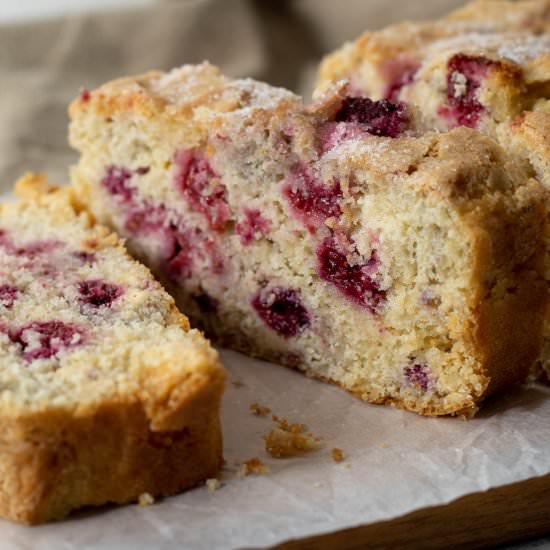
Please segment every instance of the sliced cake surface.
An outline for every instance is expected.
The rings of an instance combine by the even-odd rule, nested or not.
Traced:
[[[546,188],[550,189],[550,49],[550,2],[545,0],[515,2],[503,1],[476,1],[438,21],[394,25],[380,31],[366,33],[353,43],[347,44],[324,60],[320,68],[318,94],[342,79],[349,82],[348,91],[352,95],[386,99],[406,106],[414,112],[412,125],[419,131],[434,129],[443,131],[459,126],[474,128],[497,139],[512,158],[527,159],[531,171]],[[545,330],[545,342],[542,363],[550,375],[550,311]],[[550,280],[550,261],[546,278]]]
[[[99,219],[124,235],[131,251],[149,265],[176,298],[179,305],[211,335],[237,349],[302,369],[308,374],[337,384],[374,403],[392,403],[426,415],[471,414],[486,395],[523,378],[539,352],[546,292],[543,276],[544,193],[522,162],[512,164],[492,140],[466,128],[440,134],[431,132],[420,135],[410,131],[411,113],[400,104],[347,99],[339,89],[308,108],[292,93],[250,80],[229,80],[208,64],[114,81],[76,100],[71,107],[71,142],[82,154],[72,176],[77,195]]]
[[[135,500],[142,494],[167,495],[186,489],[214,475],[222,462],[222,451],[218,411],[225,376],[216,354],[198,331],[189,329],[188,322],[147,269],[128,256],[120,240],[106,228],[92,224],[90,216],[75,209],[72,190],[49,188],[39,176],[28,176],[17,182],[18,201],[0,205],[0,416],[2,423],[0,458],[0,516],[32,524],[62,517],[74,508],[111,502],[120,503]]]

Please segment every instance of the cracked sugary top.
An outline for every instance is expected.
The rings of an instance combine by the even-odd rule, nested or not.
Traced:
[[[424,22],[404,22],[389,26],[381,30],[365,33],[354,42],[348,43],[325,59],[321,66],[317,93],[322,93],[331,81],[349,78],[352,71],[366,63],[383,66],[383,71],[392,72],[388,64],[398,58],[420,59],[430,59],[440,54],[451,54],[458,51],[473,55],[482,55],[524,66],[526,82],[538,80],[541,73],[550,74],[550,38],[548,34],[550,27],[550,0],[531,0],[515,2],[499,0],[477,0],[439,20]]]
[[[293,150],[303,158],[318,160],[320,154],[325,165],[332,163],[335,170],[353,170],[362,169],[391,176],[399,165],[405,170],[408,166],[421,163],[423,177],[409,179],[411,184],[437,192],[451,200],[469,199],[492,188],[508,193],[528,182],[524,165],[510,163],[493,141],[468,129],[461,128],[449,133],[421,132],[406,129],[406,116],[401,120],[401,111],[390,103],[361,100],[357,106],[345,98],[346,86],[334,86],[312,105],[305,105],[300,97],[286,90],[249,79],[235,80],[226,77],[214,66],[204,63],[200,65],[187,65],[166,73],[158,72],[115,80],[75,100],[70,107],[72,145],[81,150],[101,140],[101,126],[120,116],[136,117],[153,126],[163,135],[163,143],[173,149],[203,147],[215,141],[218,148],[228,137],[236,147],[250,139],[266,143],[264,133],[269,127],[272,134],[290,132]],[[463,185],[454,175],[467,172],[472,174],[469,185]],[[373,122],[386,124],[391,119],[392,131],[376,126]],[[484,169],[490,165],[494,176],[488,177]],[[368,126],[364,121],[374,113],[375,118]],[[261,147],[261,155],[269,155],[269,149]],[[275,150],[271,153],[274,159],[277,154]]]
[[[196,118],[201,115],[207,116],[209,112],[217,115],[239,111],[244,114],[255,109],[274,110],[280,106],[301,104],[300,98],[289,91],[250,79],[233,80],[223,75],[218,68],[206,62],[199,65],[186,65],[166,73],[155,71],[133,78],[123,78],[107,83],[91,94],[74,102],[69,109],[72,117],[76,116],[80,110],[87,109],[89,102],[107,116],[126,110],[138,111],[145,116],[164,114],[174,119]],[[194,112],[200,106],[200,112]]]

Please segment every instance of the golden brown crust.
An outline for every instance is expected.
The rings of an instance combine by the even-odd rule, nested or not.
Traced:
[[[490,207],[473,211],[470,215],[473,238],[477,244],[473,275],[475,280],[479,281],[479,300],[474,320],[468,338],[486,372],[489,383],[484,398],[512,384],[524,381],[529,372],[530,366],[539,358],[542,342],[542,328],[548,300],[547,285],[544,279],[545,261],[544,241],[547,193],[533,179],[529,186],[520,189],[516,194],[519,208],[512,212],[498,194],[487,199],[493,203]],[[533,250],[532,243],[538,243],[537,249]],[[538,195],[539,201],[533,201]]]
[[[0,515],[13,520],[33,524],[64,517],[73,509],[83,506],[135,501],[144,491],[154,495],[170,495],[191,487],[216,474],[222,463],[222,443],[218,415],[218,406],[223,384],[213,382],[211,403],[203,415],[181,429],[172,431],[152,431],[148,416],[139,402],[107,402],[100,405],[94,413],[80,417],[53,410],[3,423],[2,454],[0,461]]]
[[[515,2],[503,0],[476,0],[451,13],[446,20],[467,23],[477,23],[488,31],[497,32],[503,30],[524,30],[537,33],[547,29],[550,23],[550,2],[546,0],[523,0]]]
[[[179,312],[171,298],[167,323],[188,332],[194,344],[178,352],[174,346],[156,363],[145,353],[139,359],[141,365],[134,366],[135,377],[127,387],[120,383],[116,392],[110,391],[98,398],[74,405],[45,403],[0,408],[3,429],[0,438],[0,515],[16,521],[35,523],[62,518],[72,510],[83,506],[134,501],[144,492],[155,496],[173,494],[198,484],[215,475],[222,463],[222,444],[219,411],[226,375],[219,363],[217,354],[196,331],[190,331],[188,319]],[[21,202],[3,208],[43,207],[52,212],[57,223],[80,223],[89,230],[90,238],[98,246],[116,247],[121,255],[126,253],[121,241],[107,229],[93,225],[93,219],[78,205],[73,189],[48,187],[44,177],[28,174],[17,183],[15,190]],[[146,269],[132,260],[135,269]],[[151,284],[161,287],[149,274]]]
[[[108,119],[130,113],[146,119],[155,119],[155,123],[169,129],[177,136],[182,126],[188,140],[193,133],[199,142],[203,134],[217,123],[213,115],[230,114],[240,109],[249,107],[257,111],[254,116],[261,116],[260,111],[273,110],[280,112],[300,101],[298,97],[286,90],[269,86],[249,79],[232,80],[221,74],[218,68],[206,63],[199,65],[186,65],[167,73],[163,73],[155,71],[133,77],[128,77],[109,82],[90,93],[86,99],[78,98],[72,102],[69,108],[69,116],[73,121],[89,111],[93,112],[94,116]],[[193,120],[195,128],[182,124]]]

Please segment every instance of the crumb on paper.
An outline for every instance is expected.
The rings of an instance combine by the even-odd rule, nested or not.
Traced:
[[[268,466],[261,461],[258,457],[253,457],[253,458],[243,461],[237,475],[240,479],[250,475],[265,475],[269,474],[270,470]]]
[[[138,505],[142,507],[148,506],[152,505],[155,501],[154,497],[149,493],[145,492],[138,496]]]
[[[244,384],[241,378],[239,377],[235,377],[231,382],[232,385],[237,388],[240,388],[244,386]]]
[[[274,415],[272,418],[276,425],[265,437],[265,444],[266,450],[273,458],[283,458],[297,456],[317,449],[320,445],[321,439],[307,432],[307,428],[304,424],[296,423],[291,424],[285,419],[281,419]]]
[[[264,417],[270,414],[271,413],[271,409],[256,402],[250,405],[250,410],[254,415]]]
[[[379,444],[379,448],[384,449],[388,448],[391,446],[388,443],[384,442],[383,442]]]
[[[331,456],[333,461],[337,463],[341,463],[345,460],[345,456],[343,451],[341,450],[343,449],[337,448],[336,447],[331,450]]]
[[[222,484],[220,480],[216,478],[211,478],[206,480],[206,486],[209,493],[213,493],[221,488]]]

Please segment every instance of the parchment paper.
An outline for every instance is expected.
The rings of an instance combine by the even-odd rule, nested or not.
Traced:
[[[488,404],[474,420],[467,422],[452,418],[430,419],[390,408],[364,404],[338,388],[312,380],[286,368],[250,359],[234,352],[224,351],[222,357],[230,372],[230,380],[243,380],[243,386],[228,385],[222,412],[227,466],[221,477],[223,488],[211,493],[202,487],[144,508],[134,505],[101,509],[76,515],[63,522],[30,529],[0,521],[1,548],[48,550],[94,548],[108,549],[183,548],[207,550],[263,547],[287,540],[396,517],[418,508],[448,502],[463,495],[550,472],[550,392],[542,387],[520,388]],[[305,424],[325,442],[321,449],[303,457],[288,459],[272,459],[265,453],[263,437],[273,425],[270,419],[253,416],[248,407],[255,402],[271,407],[274,413]],[[236,463],[257,456],[271,468],[270,475],[238,478]],[[340,447],[348,458],[342,463],[334,463],[330,456],[331,447]]]
[[[228,385],[222,413],[227,466],[222,475],[223,488],[211,494],[203,487],[143,508],[133,505],[101,509],[77,514],[66,521],[31,529],[0,521],[0,547],[45,549],[100,548],[174,548],[213,549],[264,547],[295,537],[307,536],[395,517],[422,507],[444,503],[466,494],[550,473],[550,390],[535,386],[518,389],[488,404],[477,418],[469,422],[452,419],[425,419],[406,412],[364,404],[335,387],[310,380],[296,372],[224,350],[223,359],[233,381],[239,377],[245,386]],[[426,0],[422,2],[391,0],[303,0],[292,2],[191,0],[183,2],[167,2],[155,8],[77,17],[0,28],[0,192],[8,192],[13,179],[27,169],[48,171],[56,181],[67,181],[68,165],[76,159],[66,144],[66,105],[82,86],[93,87],[112,77],[209,59],[234,76],[253,76],[300,91],[308,90],[315,65],[322,54],[365,29],[378,27],[397,19],[436,16],[461,3],[457,0]],[[265,455],[263,437],[273,425],[269,418],[257,418],[248,411],[254,401],[269,406],[276,415],[307,424],[325,443],[320,450],[301,458],[277,460]],[[252,457],[259,457],[272,469],[268,476],[236,478],[237,463]],[[331,448],[340,447],[348,458],[338,465],[329,457]]]

